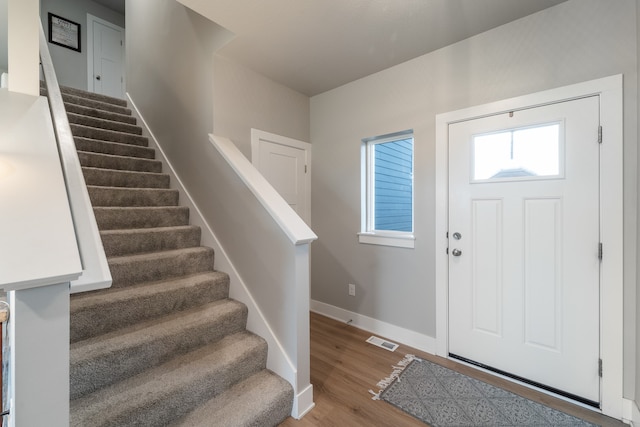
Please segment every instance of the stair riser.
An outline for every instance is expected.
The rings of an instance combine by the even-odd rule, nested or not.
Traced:
[[[165,208],[106,208],[96,207],[94,211],[98,227],[101,230],[127,229],[140,228],[166,227],[188,225],[189,221],[189,211],[187,207]]]
[[[165,189],[169,188],[170,179],[169,175],[144,173],[134,173],[126,171],[119,171],[95,168],[83,168],[83,173],[86,184],[94,186],[118,187],[135,188],[156,188]]]
[[[135,117],[127,115],[109,112],[107,111],[99,110],[95,108],[85,107],[77,104],[65,103],[65,108],[68,113],[72,113],[102,119],[124,123],[131,125],[137,125],[137,121]]]
[[[142,135],[142,129],[137,126],[119,122],[100,119],[88,116],[80,115],[68,112],[68,118],[70,123],[85,126],[114,131],[138,135]]]
[[[101,129],[74,124],[70,124],[73,136],[121,143],[148,147],[148,138],[143,136]]]
[[[93,207],[106,206],[119,206],[123,207],[128,206],[134,207],[151,206],[177,206],[179,194],[177,190],[159,189],[141,189],[119,188],[101,187],[89,186],[88,191]]]
[[[124,170],[141,172],[162,173],[162,163],[156,160],[142,159],[137,158],[97,154],[84,152],[78,152],[78,156],[80,161],[81,166],[88,167],[92,167],[105,169]]]
[[[213,250],[203,251],[197,252],[181,253],[174,256],[160,257],[142,260],[134,259],[112,258],[108,260],[113,282],[111,287],[115,288],[129,286],[140,283],[156,281],[186,275],[209,271],[213,271],[214,261],[214,254]]]
[[[190,228],[175,230],[154,229],[150,231],[138,232],[128,232],[127,230],[119,231],[105,231],[101,232],[101,238],[105,252],[108,257],[121,256],[140,253],[171,250],[199,246],[201,234],[199,227],[190,227]]]
[[[116,348],[106,348],[89,358],[79,357],[79,351],[71,350],[70,377],[70,393],[71,399],[76,399],[94,391],[132,376],[152,367],[160,365],[172,358],[198,348],[217,341],[228,335],[243,331],[246,325],[247,313],[246,307],[236,303],[233,307],[213,319],[200,319],[196,322],[191,322],[179,328],[174,328],[169,331],[162,331],[155,336],[151,336],[127,346],[120,346]]]
[[[154,293],[132,293],[131,298],[125,300],[121,298],[115,299],[100,299],[96,305],[84,306],[75,304],[73,298],[71,304],[71,323],[70,334],[72,343],[117,330],[135,323],[157,318],[172,312],[190,309],[200,305],[228,298],[229,280],[227,275],[217,274],[193,279],[193,283],[179,287],[163,287],[159,284],[150,286],[161,289]],[[144,310],[139,309],[144,306]]]
[[[105,426],[109,425],[128,426],[150,426],[171,425],[182,418],[199,405],[211,398],[222,393],[231,386],[245,379],[264,368],[266,361],[266,344],[246,352],[239,358],[223,366],[205,367],[200,368],[201,374],[193,382],[169,389],[161,395],[150,401],[145,401],[144,406],[112,414],[112,418],[104,420],[102,424],[94,424],[97,420],[91,419],[92,426]],[[71,426],[81,426],[87,422],[72,419]]]
[[[151,148],[134,145],[117,143],[97,140],[78,137],[74,137],[76,149],[80,151],[91,152],[98,154],[105,154],[132,157],[137,157],[145,159],[155,159],[155,150]]]

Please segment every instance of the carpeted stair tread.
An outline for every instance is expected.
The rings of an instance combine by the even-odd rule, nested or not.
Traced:
[[[160,318],[142,322],[109,333],[71,344],[70,352],[71,384],[70,394],[71,399],[75,399],[164,363],[174,357],[202,347],[219,340],[228,335],[243,331],[246,325],[247,309],[245,305],[230,299],[216,301],[180,312],[176,312]]]
[[[127,102],[125,99],[113,97],[105,95],[74,88],[67,86],[60,86],[61,92],[67,94],[84,98],[105,103],[116,105],[122,107],[127,107]]]
[[[84,90],[68,86],[59,85],[60,92],[62,93],[107,103],[125,107],[127,106],[127,101],[122,98],[114,97]],[[40,87],[41,91],[46,91],[46,86],[44,81],[40,79]]]
[[[71,402],[71,416],[70,425],[75,427],[134,426],[159,426],[168,425],[183,417],[199,405],[217,395],[223,391],[266,367],[266,343],[260,338],[246,331],[228,336],[219,341],[173,359],[166,363],[91,394]]]
[[[108,262],[112,277],[112,288],[123,287],[145,282],[154,281],[214,270],[214,252],[212,248],[200,247],[179,249],[175,250],[108,258]]]
[[[276,426],[290,414],[293,401],[293,389],[286,381],[266,369],[267,347],[266,341],[246,330],[247,306],[229,298],[230,276],[214,269],[215,255],[213,249],[201,246],[201,228],[189,224],[189,208],[179,205],[179,192],[170,188],[170,176],[162,172],[163,163],[155,158],[155,152],[124,101],[71,88],[61,88],[80,162],[113,281],[111,288],[72,295],[71,302],[70,426],[241,426]]]
[[[291,385],[280,377],[265,369],[255,374],[200,406],[184,418],[175,423],[170,427],[217,427],[240,426],[258,426],[262,427],[277,426],[289,416],[292,408],[293,392]]]
[[[170,178],[168,174],[164,174],[145,172],[127,171],[96,168],[84,167],[82,169],[86,185],[112,187],[143,188],[169,188],[170,182]]]
[[[70,123],[72,134],[77,137],[82,137],[107,141],[123,143],[148,147],[148,138],[144,136],[111,130],[102,129],[98,128],[81,125]]]
[[[189,224],[189,211],[188,207],[179,206],[175,207],[95,207],[94,212],[97,224],[100,230],[167,227],[185,225]]]
[[[142,135],[142,129],[138,126],[125,123],[92,117],[68,112],[67,114],[70,124],[80,125],[90,127],[121,132],[136,135]]]
[[[120,256],[141,253],[171,250],[183,248],[199,246],[200,243],[201,231],[199,227],[191,225],[187,226],[163,227],[138,229],[128,229],[106,230],[100,232],[104,250],[108,257]]]
[[[132,207],[141,206],[178,206],[179,193],[177,190],[156,188],[141,188],[109,187],[86,185],[93,207],[108,206],[128,206]]]
[[[102,154],[80,151],[78,151],[78,156],[81,166],[118,170],[126,170],[143,172],[162,173],[162,163],[157,160],[107,154]]]
[[[123,115],[131,115],[131,111],[129,108],[113,104],[90,99],[85,97],[78,96],[63,92],[62,93],[62,97],[65,104],[71,104],[97,109],[103,111],[111,112]],[[47,90],[41,87],[40,94],[47,97]]]
[[[112,121],[125,123],[131,125],[137,125],[137,119],[130,115],[111,112],[98,109],[70,103],[65,103],[65,108],[67,112],[85,116],[93,117]]]
[[[78,151],[91,152],[97,154],[103,154],[116,155],[126,157],[137,157],[151,160],[155,159],[155,150],[152,148],[141,146],[93,139],[81,137],[74,137],[75,146]]]
[[[160,317],[172,312],[187,310],[200,305],[223,299],[228,297],[229,278],[226,273],[214,271],[202,273],[156,282],[150,282],[125,288],[100,290],[101,291],[73,295],[71,299],[71,323],[70,334],[72,343],[114,331],[130,324]]]

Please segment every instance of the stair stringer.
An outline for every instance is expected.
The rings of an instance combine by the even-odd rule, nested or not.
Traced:
[[[179,191],[180,205],[188,207],[190,211],[190,224],[201,227],[201,244],[214,249],[216,256],[216,269],[227,272],[230,280],[229,296],[245,304],[248,308],[248,315],[246,329],[264,338],[268,345],[267,367],[290,383],[294,390],[294,399],[291,416],[297,419],[301,418],[314,407],[312,386],[307,387],[303,390],[298,390],[297,379],[297,369],[273,331],[245,283],[227,254],[207,221],[182,182],[155,136],[148,126],[146,122],[129,93],[126,93],[127,99],[130,104],[133,116],[138,119],[138,124],[142,129],[142,135],[149,138],[149,147],[155,148],[158,155],[157,160],[161,161],[163,172],[170,175],[170,188]]]

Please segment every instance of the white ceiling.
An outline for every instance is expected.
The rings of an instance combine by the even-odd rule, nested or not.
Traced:
[[[387,68],[560,3],[566,0],[214,0],[178,0],[237,35],[234,40],[221,49],[219,53],[295,90],[310,96],[326,91]]]

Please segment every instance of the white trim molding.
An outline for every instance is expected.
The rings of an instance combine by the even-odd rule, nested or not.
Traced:
[[[431,354],[435,354],[436,346],[436,342],[435,338],[401,327],[376,319],[331,305],[319,301],[311,300],[310,307],[311,311],[339,321],[346,322],[353,326],[366,331],[425,352]]]
[[[606,254],[601,263],[600,336],[600,355],[603,366],[603,376],[601,382],[601,409],[604,414],[617,419],[622,419],[623,413],[623,264],[623,174],[623,119],[622,74],[590,81],[437,115],[436,120],[436,236],[436,349],[439,356],[448,357],[448,257],[447,253],[448,209],[448,125],[461,121],[493,115],[498,113],[539,106],[596,95],[600,98],[601,124],[604,130],[604,140],[601,146],[600,204],[601,238]]]
[[[627,423],[633,426],[640,426],[640,409],[635,401],[630,399],[623,399],[623,412],[622,421]]]

